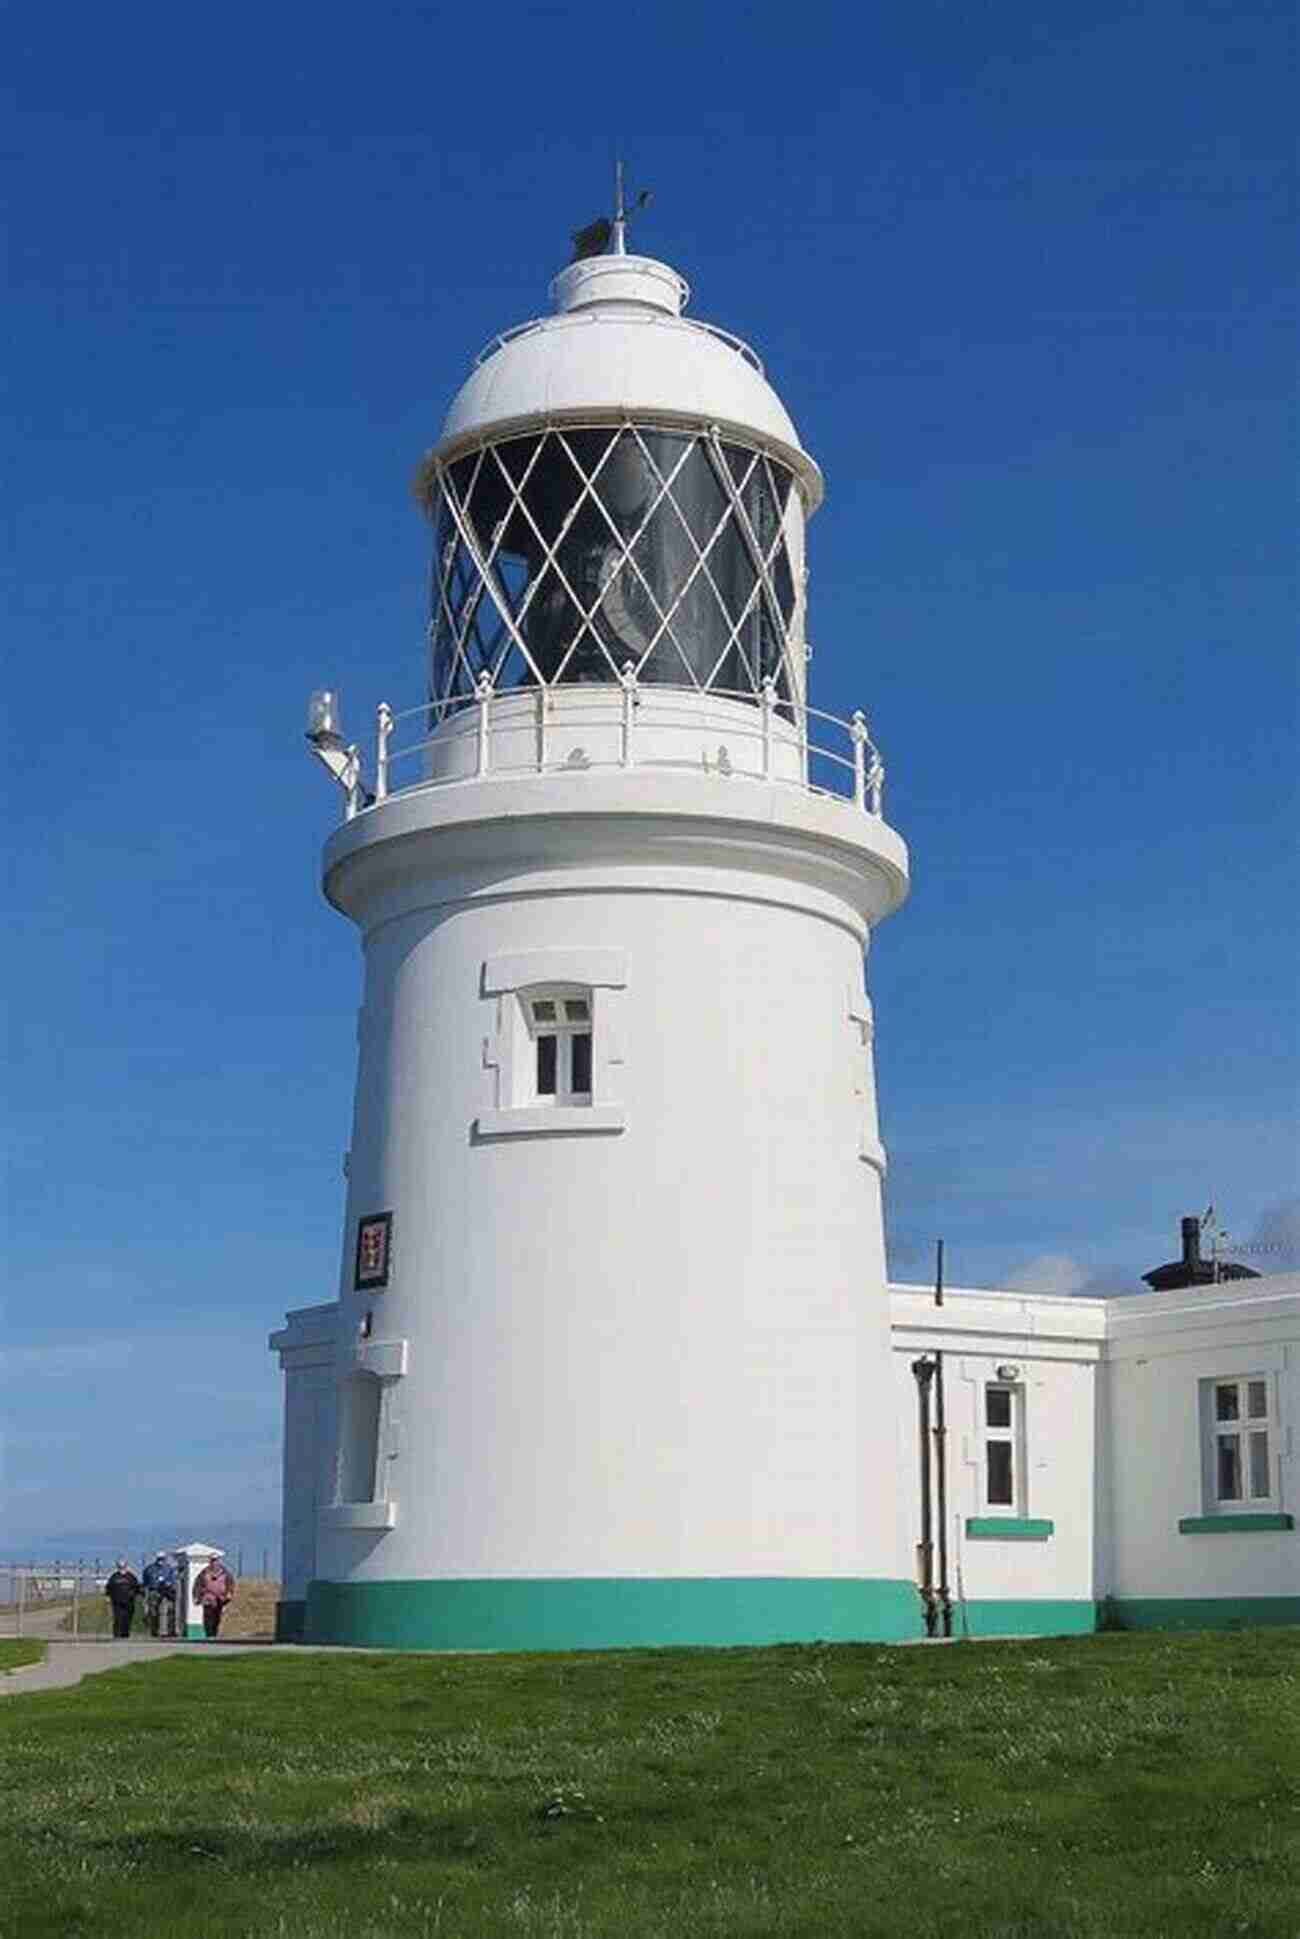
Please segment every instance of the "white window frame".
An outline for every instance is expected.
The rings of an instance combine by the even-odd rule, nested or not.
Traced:
[[[515,952],[487,960],[482,967],[481,996],[491,1004],[489,1033],[483,1038],[483,1065],[489,1074],[489,1102],[473,1123],[478,1138],[565,1133],[622,1132],[626,1123],[620,1084],[624,1060],[622,1008],[627,981],[627,961],[622,950],[575,946]],[[557,1046],[557,1093],[540,1094],[538,1087],[538,1022],[532,1006],[537,1002],[586,1001],[589,1021],[556,1018],[557,1030],[572,1037],[589,1031],[591,1038],[591,1091],[573,1091],[571,1052]]]
[[[521,1072],[521,1103],[542,1109],[589,1107],[593,1103],[594,1063],[594,994],[588,985],[533,986],[517,994],[532,1048]],[[577,1038],[587,1038],[588,1085],[584,1090],[576,1088],[573,1081]],[[542,1042],[548,1038],[555,1042],[553,1089],[542,1091]]]
[[[985,1515],[1018,1519],[1026,1515],[1024,1481],[1024,1391],[1021,1383],[994,1378],[981,1380],[977,1385],[978,1431],[981,1509]],[[1009,1444],[1011,1464],[1011,1501],[1006,1502],[990,1500],[988,1451],[990,1443]],[[988,1422],[988,1395],[995,1391],[1008,1394],[1010,1402],[1008,1427],[991,1427]]]
[[[1208,1515],[1237,1515],[1281,1510],[1280,1471],[1281,1440],[1275,1376],[1269,1372],[1261,1370],[1241,1373],[1224,1373],[1201,1381],[1200,1412],[1204,1512]],[[1221,1438],[1234,1438],[1238,1444],[1238,1472],[1242,1492],[1235,1496],[1222,1496],[1219,1491],[1219,1444]],[[1266,1437],[1268,1493],[1254,1493],[1250,1436],[1261,1433]],[[1218,1392],[1227,1388],[1236,1390],[1236,1419],[1219,1419]],[[1263,1389],[1264,1412],[1251,1412],[1252,1389]]]

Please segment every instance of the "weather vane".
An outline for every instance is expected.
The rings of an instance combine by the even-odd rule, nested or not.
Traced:
[[[652,199],[652,192],[646,188],[637,193],[629,211],[625,199],[623,160],[619,157],[615,164],[615,206],[613,218],[602,216],[572,234],[574,262],[608,253],[618,255],[626,254],[626,227],[630,217],[648,206]]]

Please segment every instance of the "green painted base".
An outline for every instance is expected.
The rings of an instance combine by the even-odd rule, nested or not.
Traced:
[[[920,1601],[915,1587],[903,1581],[808,1578],[435,1579],[352,1584],[315,1581],[309,1586],[304,1634],[306,1642],[389,1648],[540,1651],[642,1647],[759,1645],[800,1641],[895,1641],[921,1634]]]
[[[1137,1599],[1113,1598],[1105,1605],[1108,1618],[1121,1628],[1185,1630],[1192,1629],[1240,1629],[1261,1626],[1300,1625],[1300,1596],[1197,1599]]]
[[[1097,1626],[1096,1605],[1092,1600],[1058,1600],[1042,1599],[1008,1600],[988,1599],[953,1604],[953,1633],[955,1637],[1053,1636],[1092,1633]]]
[[[276,1604],[274,1638],[276,1642],[290,1643],[303,1641],[307,1605],[305,1600],[280,1601]]]
[[[186,1640],[203,1640],[205,1636],[205,1631],[202,1624],[186,1624],[184,1628],[184,1636]]]
[[[1295,1529],[1294,1517],[1288,1513],[1271,1513],[1258,1512],[1181,1518],[1178,1523],[1179,1532],[1186,1534],[1217,1534],[1285,1532]]]
[[[968,1518],[965,1525],[966,1534],[969,1539],[995,1540],[1020,1540],[1047,1541],[1054,1533],[1054,1521],[1050,1519],[993,1516]]]

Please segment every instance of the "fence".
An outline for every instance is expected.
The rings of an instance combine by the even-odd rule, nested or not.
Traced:
[[[118,1561],[116,1555],[0,1563],[0,1637],[97,1634],[104,1630],[107,1604],[103,1586]],[[241,1545],[225,1556],[238,1582],[244,1576],[245,1550]],[[125,1559],[139,1577],[153,1556],[141,1555]],[[261,1578],[270,1578],[271,1549],[260,1549]],[[257,1552],[249,1551],[249,1563],[257,1559]]]

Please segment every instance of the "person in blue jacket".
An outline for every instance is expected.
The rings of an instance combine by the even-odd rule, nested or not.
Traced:
[[[151,1635],[174,1637],[176,1632],[176,1597],[177,1573],[173,1559],[164,1551],[159,1551],[143,1571],[142,1584],[145,1592],[148,1627]]]

